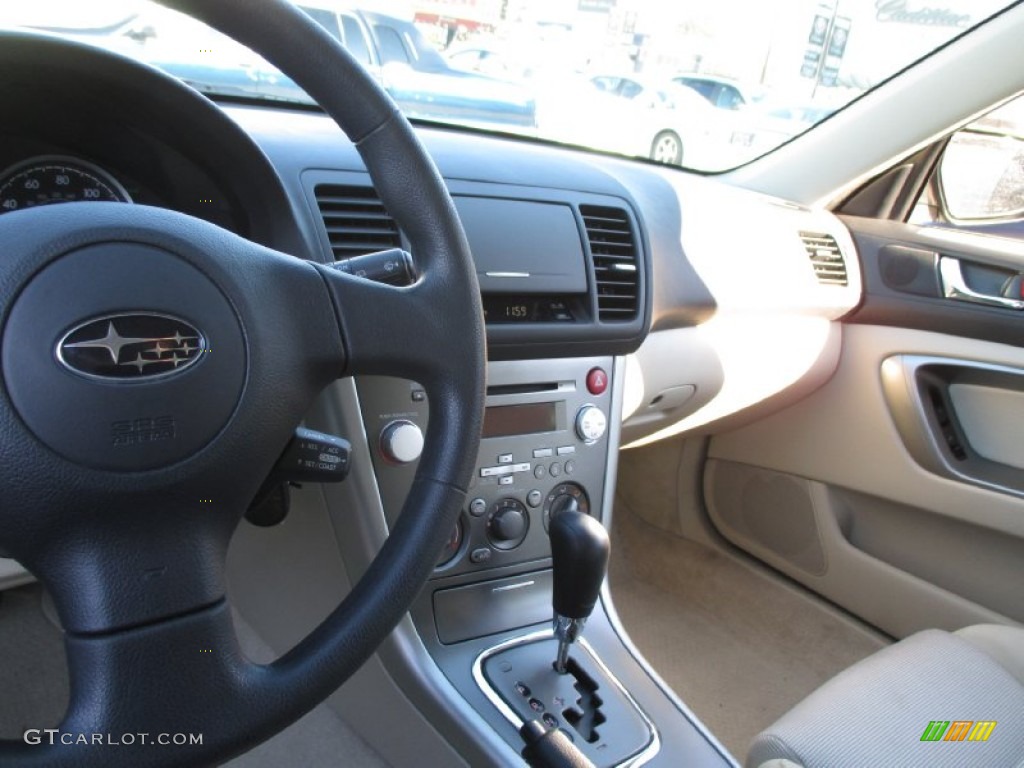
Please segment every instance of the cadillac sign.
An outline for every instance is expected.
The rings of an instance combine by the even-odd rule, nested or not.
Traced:
[[[942,26],[960,28],[968,28],[972,22],[969,14],[957,13],[946,7],[933,7],[925,6],[911,7],[910,0],[876,0],[876,19],[881,22],[897,22],[931,26]]]

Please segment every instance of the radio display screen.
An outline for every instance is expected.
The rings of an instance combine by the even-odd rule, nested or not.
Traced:
[[[523,404],[503,406],[493,406],[485,408],[482,438],[513,436],[555,431],[557,429],[556,404],[552,402]]]

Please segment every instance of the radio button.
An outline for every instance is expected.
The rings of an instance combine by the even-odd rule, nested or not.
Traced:
[[[549,470],[551,477],[559,477],[562,473],[562,468],[560,464],[556,463],[551,463]]]
[[[541,504],[543,497],[541,491],[534,489],[529,492],[527,496],[527,504],[532,508],[537,508]]]
[[[497,464],[513,464],[513,454],[509,453],[497,455]]]
[[[560,456],[566,455],[570,455],[575,453],[575,446],[563,446],[557,448],[557,455]]]
[[[607,426],[607,418],[601,409],[593,405],[584,405],[577,413],[575,425],[577,436],[587,444],[592,444],[604,436]]]
[[[476,498],[471,501],[469,508],[470,514],[475,517],[481,517],[487,510],[487,503],[485,499],[481,498]]]
[[[382,453],[387,460],[396,464],[408,464],[419,458],[422,452],[424,441],[423,433],[419,426],[409,420],[399,420],[390,423],[381,432],[379,445]]]
[[[570,460],[565,463],[564,467],[566,475],[571,475],[575,473],[576,467],[574,460]]]
[[[547,472],[545,465],[541,464],[537,464],[534,469],[534,474],[535,478],[540,479],[546,476]]]
[[[511,466],[511,471],[514,473],[529,472],[531,468],[531,463],[519,463]]]
[[[548,458],[553,456],[553,449],[549,448],[542,448],[538,449],[533,449],[533,458]]]
[[[499,485],[504,486],[513,484],[515,479],[512,475],[507,475],[499,477]]]
[[[470,554],[470,561],[477,564],[485,563],[491,559],[492,551],[489,547],[482,547],[473,550]]]
[[[485,467],[481,468],[480,473],[480,477],[495,477],[512,474],[513,468],[508,465]]]

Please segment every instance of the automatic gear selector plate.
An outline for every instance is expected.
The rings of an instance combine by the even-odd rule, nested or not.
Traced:
[[[557,674],[552,663],[556,650],[556,641],[546,632],[533,639],[526,638],[485,653],[479,663],[480,676],[478,680],[493,702],[496,696],[502,703],[507,718],[513,715],[521,722],[540,719],[548,728],[560,728],[589,759],[599,766],[617,765],[643,752],[655,739],[649,721],[617,681],[592,653],[585,641],[575,645],[565,674]]]

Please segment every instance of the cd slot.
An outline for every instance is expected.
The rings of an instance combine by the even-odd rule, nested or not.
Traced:
[[[531,383],[521,384],[488,386],[486,391],[487,397],[527,394],[532,394],[548,392],[558,392],[560,388],[559,382],[547,382],[545,383]]]

